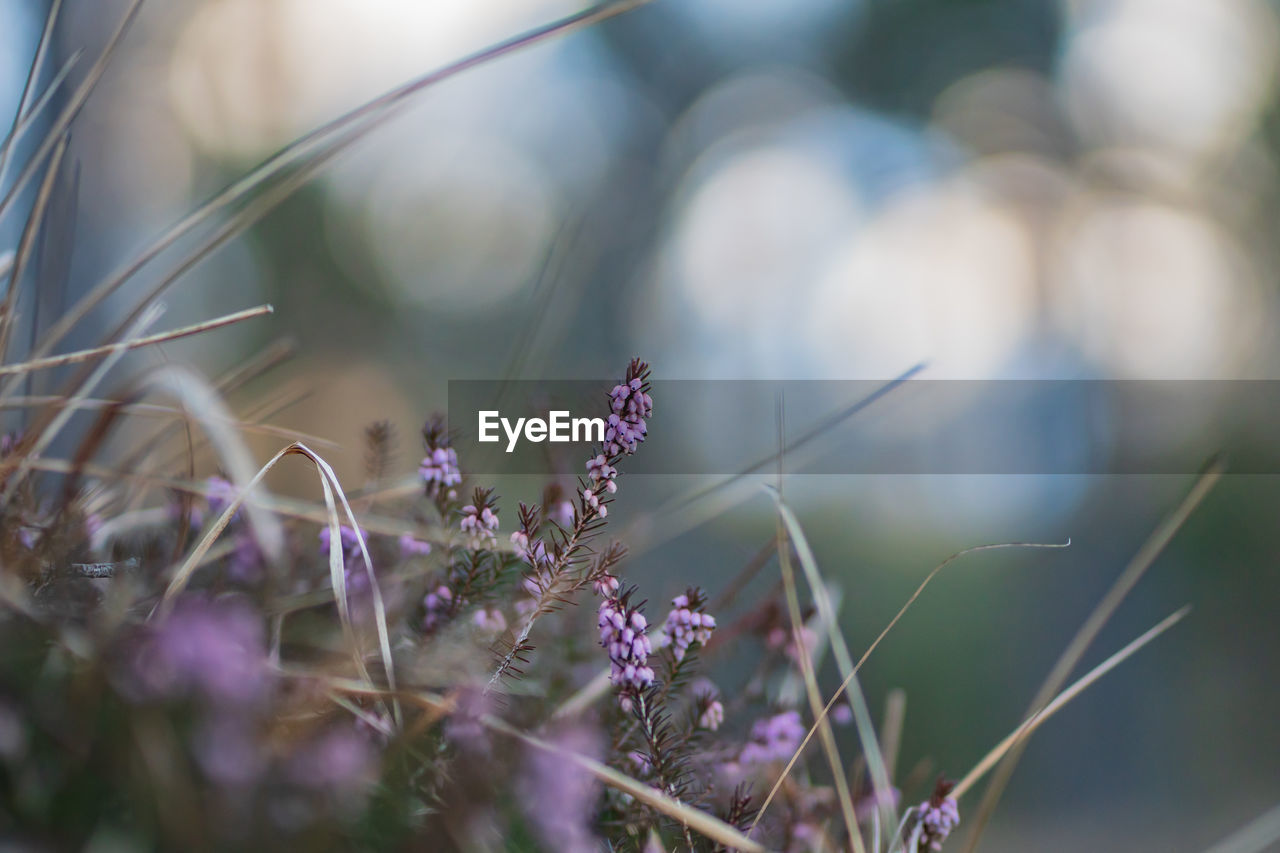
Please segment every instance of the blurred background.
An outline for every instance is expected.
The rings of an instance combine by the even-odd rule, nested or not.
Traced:
[[[662,379],[891,379],[921,361],[928,379],[1275,379],[1280,372],[1277,258],[1280,18],[1265,0],[658,0],[607,23],[476,68],[431,90],[407,112],[357,145],[250,231],[186,274],[167,295],[166,329],[270,301],[275,316],[165,347],[165,356],[217,376],[280,336],[297,341],[295,359],[230,401],[237,412],[283,400],[271,421],[339,441],[338,474],[358,480],[363,426],[384,417],[400,428],[405,472],[416,466],[416,431],[427,414],[444,408],[449,379],[610,379],[636,354]],[[1073,541],[1069,550],[974,555],[943,574],[867,665],[864,685],[876,706],[891,686],[908,690],[904,766],[923,758],[958,776],[1012,728],[1057,654],[1141,542],[1190,485],[1189,476],[830,476],[793,477],[786,483],[826,572],[843,589],[843,627],[854,650],[866,647],[928,571],[955,550],[992,541]],[[991,851],[1201,850],[1280,798],[1280,640],[1276,477],[1232,476],[1221,483],[1099,638],[1088,666],[1188,601],[1191,618],[1036,734],[983,847]],[[168,0],[146,4],[74,129],[70,152],[78,180],[55,304],[68,305],[189,210],[292,139],[397,84],[517,32],[582,8],[559,0]],[[723,586],[772,533],[771,505],[759,495],[677,536],[638,542],[626,575],[657,601],[693,584]],[[16,107],[48,4],[0,0],[0,116]],[[121,0],[67,0],[50,64],[87,50],[71,79],[80,79],[125,10]],[[143,274],[79,328],[65,349],[98,342],[163,270]],[[622,490],[615,517],[638,517],[691,484],[650,477]],[[513,477],[501,486],[507,508],[539,486]],[[277,488],[314,490],[306,471]],[[0,246],[16,242],[18,224],[4,222]],[[279,441],[255,441],[260,462]]]

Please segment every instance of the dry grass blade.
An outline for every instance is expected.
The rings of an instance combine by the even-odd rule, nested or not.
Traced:
[[[179,401],[197,422],[216,450],[221,465],[234,485],[243,490],[255,476],[252,455],[232,426],[235,420],[215,390],[199,374],[177,365],[167,365],[143,377],[141,381],[145,387],[159,391]],[[278,564],[284,549],[283,530],[274,515],[251,503],[246,509],[250,528],[267,560],[273,565]]]
[[[135,349],[167,342],[207,332],[272,313],[274,309],[271,305],[265,304],[170,331],[134,339],[128,342],[127,349]],[[0,376],[19,374],[77,363],[108,355],[116,349],[111,344],[56,356],[37,359],[17,364],[0,366]],[[3,342],[0,340],[0,352],[3,352]]]
[[[108,40],[101,54],[87,73],[85,78],[70,96],[62,111],[53,122],[45,138],[15,180],[7,195],[0,199],[0,220],[21,196],[22,191],[63,136],[88,99],[103,75],[112,56],[131,25],[141,5],[142,0],[133,0]]]
[[[931,571],[854,665],[851,672],[834,692],[820,714],[825,719],[836,703],[844,694],[858,672],[873,652],[900,620],[934,578],[945,568],[963,556],[984,551],[1012,548],[1064,548],[1070,545],[1069,539],[1066,544],[1048,543],[1001,543],[976,546],[961,550],[949,556]],[[782,771],[760,808],[761,813],[770,804],[802,753],[816,731],[814,726],[808,732]],[[886,758],[886,773],[892,778],[889,765]]]
[[[54,98],[63,83],[83,55],[83,51],[77,51],[70,56],[51,81],[34,105],[18,120],[0,145],[0,185],[2,185],[7,174],[9,151],[34,124],[44,109]]]
[[[161,488],[203,496],[208,494],[207,482],[164,477],[92,464],[78,465],[63,459],[40,459],[32,462],[33,470],[62,474],[76,473],[105,481],[130,480]],[[361,520],[361,527],[369,532],[396,537],[407,533],[418,539],[436,544],[447,545],[452,541],[450,531],[410,523],[390,517],[366,515]],[[277,496],[250,495],[245,501],[249,505],[293,518],[327,525],[328,516],[322,505],[288,499]]]
[[[1280,805],[1277,805],[1211,848],[1205,853],[1262,853],[1280,841]]]
[[[13,397],[0,403],[0,409],[29,407],[36,408],[62,408],[67,407],[82,411],[100,410],[114,408],[122,414],[143,417],[175,419],[188,416],[183,410],[170,406],[145,403],[123,403],[119,401],[99,398],[84,398],[74,401],[55,396]],[[229,426],[246,433],[300,440],[312,444],[333,448],[339,447],[338,443],[325,438],[289,428],[237,419],[233,419],[227,422]]]
[[[821,712],[821,699],[808,650],[801,633],[802,624],[795,579],[790,563],[791,544],[788,540],[788,532],[780,518],[777,532],[779,564],[784,583],[785,594],[797,658],[800,663],[806,693],[815,719],[811,731],[815,729],[819,732],[824,750],[831,768],[837,796],[852,849],[857,853],[865,851],[845,771],[829,721]],[[763,805],[752,820],[751,830],[757,826],[764,812]]]
[[[881,747],[887,772],[891,782],[895,779],[897,762],[904,727],[907,695],[905,691],[898,687],[889,691],[886,697],[885,708],[880,736]]]
[[[36,239],[45,221],[45,214],[62,166],[62,162],[68,146],[68,138],[65,134],[59,141],[52,155],[44,178],[24,227],[14,258],[10,281],[0,313],[0,364],[5,360],[15,321],[17,299]]]
[[[62,8],[62,0],[53,0],[48,10],[34,57],[31,62],[11,129],[0,148],[0,187],[4,186],[8,168],[11,147],[30,123],[30,118],[39,111],[42,103],[48,100],[60,84],[61,78],[69,69],[65,65],[59,76],[48,86],[36,105],[32,106],[31,99],[53,36],[54,29]]]
[[[290,455],[301,455],[311,461],[320,476],[330,532],[330,550],[329,557],[332,588],[342,626],[352,647],[356,667],[362,677],[372,686],[373,682],[356,641],[346,591],[344,558],[341,547],[340,520],[334,497],[341,502],[345,516],[357,539],[363,564],[370,584],[375,621],[386,679],[391,690],[395,690],[394,664],[392,659],[384,604],[361,527],[332,468],[324,459],[301,443],[294,442],[281,450],[248,481],[226,508],[173,575],[153,616],[168,614],[178,596],[185,588],[206,554],[254,489],[280,460]],[[394,707],[395,722],[400,725],[400,710],[397,702]]]
[[[1224,470],[1224,462],[1216,457],[1208,465],[1180,504],[1153,532],[1083,624],[1055,664],[1030,705],[1028,713],[1041,706],[1059,690],[1095,638],[1120,604],[1221,477]],[[966,853],[972,853],[1014,770],[1023,748],[1022,743],[1010,753],[997,770],[979,805],[965,849]]]
[[[139,270],[187,234],[221,212],[241,202],[277,176],[294,169],[279,185],[265,204],[252,205],[238,216],[236,222],[190,255],[170,281],[216,247],[266,213],[317,173],[320,167],[371,130],[398,114],[416,94],[457,74],[530,45],[603,21],[643,4],[649,0],[626,0],[595,6],[480,51],[411,81],[353,109],[283,148],[175,224],[131,261],[94,287],[50,328],[35,350],[34,357],[42,357],[97,306]]]
[[[892,826],[897,823],[891,787],[867,703],[857,679],[857,673],[813,553],[796,517],[777,490],[769,489],[777,507],[779,518],[795,548],[818,611],[827,627],[834,658],[841,674],[868,769],[883,826]],[[826,713],[815,708],[815,717],[821,716],[825,720]]]
[[[1030,734],[1063,707],[1107,673],[1183,619],[1191,611],[1189,606],[1175,612],[1115,653],[1059,694],[1041,709],[1031,715],[1016,729],[988,753],[953,789],[952,796],[958,799],[966,793],[1005,755],[1018,744],[1025,743]]]
[[[74,413],[74,407],[67,407],[61,411],[39,432],[31,446],[20,458],[16,469],[8,478],[0,504],[8,504],[22,481],[32,468],[32,464],[49,446]],[[151,325],[158,320],[163,311],[163,306],[156,305],[137,320],[123,339],[111,345],[111,351],[91,374],[85,380],[70,399],[74,401],[87,397],[126,352],[131,341],[137,338]]]
[[[555,754],[578,765],[602,783],[642,802],[705,837],[731,849],[755,853],[764,853],[765,848],[728,824],[709,814],[679,802],[650,786],[637,781],[589,757],[570,751],[514,728],[494,717],[487,716],[480,719],[490,729],[515,738],[532,747]]]

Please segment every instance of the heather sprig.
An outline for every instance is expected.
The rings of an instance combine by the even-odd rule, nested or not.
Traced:
[[[595,572],[582,573],[590,540],[600,533],[608,513],[609,496],[617,492],[616,463],[622,456],[634,453],[648,431],[644,419],[652,415],[648,365],[639,359],[632,359],[622,382],[609,392],[611,414],[603,448],[587,460],[588,478],[578,478],[578,503],[569,528],[556,524],[548,536],[552,546],[548,549],[536,526],[522,522],[520,549],[540,560],[549,553],[549,557],[528,579],[532,600],[520,629],[509,643],[489,681],[491,690],[513,666],[533,649],[528,638],[537,619],[562,605],[586,583],[600,582],[601,589],[611,585],[603,577],[608,570],[597,561]]]

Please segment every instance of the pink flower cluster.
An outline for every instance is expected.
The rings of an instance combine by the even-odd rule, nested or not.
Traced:
[[[647,433],[646,419],[652,415],[652,399],[643,389],[644,381],[641,375],[632,375],[626,383],[615,386],[610,393],[611,409],[605,436],[605,453],[608,458],[634,453],[640,443],[644,441]]]
[[[916,808],[921,832],[918,849],[940,851],[944,842],[960,822],[957,799],[949,795],[952,784],[940,779],[933,795]]]
[[[743,765],[764,764],[772,762],[784,762],[790,759],[807,733],[799,713],[794,710],[789,710],[777,715],[756,721],[753,725],[750,739],[741,751],[740,760]]]
[[[609,465],[605,455],[601,453],[590,459],[586,463],[589,479],[594,483],[604,482],[606,491],[611,494],[616,493],[617,487],[615,480],[618,472],[616,467]]]
[[[695,592],[695,599],[692,603],[688,594],[680,594],[672,600],[672,609],[665,620],[664,629],[671,642],[672,651],[677,661],[682,660],[690,647],[695,643],[706,645],[717,623],[713,616],[701,612],[701,605]]]
[[[463,516],[460,522],[460,529],[471,535],[473,547],[492,547],[496,542],[496,536],[494,532],[498,529],[499,519],[491,507],[487,506],[466,505],[462,509]]]
[[[647,622],[642,613],[626,604],[625,597],[607,599],[600,605],[598,622],[601,644],[608,652],[611,665],[610,679],[613,685],[628,691],[636,691],[646,688],[654,681],[655,675],[653,669],[647,665],[647,659],[652,650],[650,641],[647,635]],[[629,708],[630,700],[623,696],[623,708]]]
[[[697,723],[698,727],[704,729],[711,731],[717,731],[724,720],[724,708],[722,703],[719,699],[714,699],[709,702],[705,709],[699,717]]]
[[[511,534],[510,540],[517,557],[532,566],[538,568],[547,565],[550,561],[544,542],[539,538],[530,539],[529,535],[523,530],[517,530]]]
[[[425,482],[429,494],[434,495],[442,489],[448,489],[461,483],[461,476],[456,451],[450,447],[439,446],[429,449],[428,454],[421,462],[419,472]]]
[[[437,628],[450,612],[453,606],[453,592],[446,586],[442,584],[432,591],[426,594],[423,601],[424,613],[422,623],[423,630],[429,633]]]

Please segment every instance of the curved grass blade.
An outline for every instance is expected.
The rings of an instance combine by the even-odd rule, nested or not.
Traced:
[[[1119,605],[1137,583],[1221,477],[1225,469],[1223,459],[1213,458],[1182,501],[1169,516],[1165,518],[1142,546],[1075,635],[1049,673],[1030,706],[1028,713],[1044,705],[1059,690],[1088,648]],[[997,770],[979,805],[964,853],[972,853],[1012,774],[1025,746],[1025,741],[1020,741],[1009,753]]]
[[[356,537],[365,571],[370,584],[375,621],[387,683],[393,692],[396,688],[394,663],[392,658],[384,604],[361,527],[331,466],[320,456],[301,443],[294,442],[281,450],[241,489],[173,575],[153,613],[153,617],[166,615],[171,610],[178,595],[185,589],[204,556],[224,530],[237,510],[245,503],[248,495],[280,460],[291,455],[301,455],[311,461],[320,476],[330,534],[330,550],[329,557],[332,588],[341,623],[351,645],[355,664],[360,675],[372,687],[374,683],[357,643],[351,621],[349,601],[347,597],[343,555],[341,549],[340,521],[335,500],[340,501],[346,518]],[[397,726],[401,724],[400,704],[394,702],[393,713]]]

